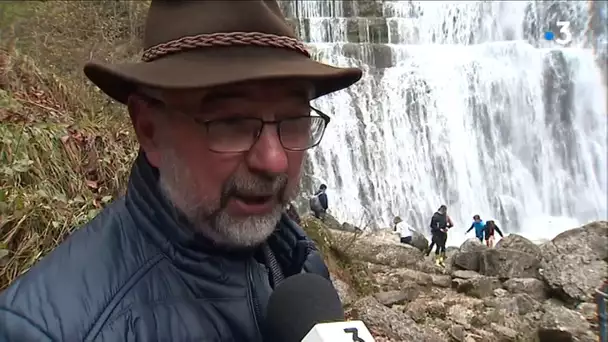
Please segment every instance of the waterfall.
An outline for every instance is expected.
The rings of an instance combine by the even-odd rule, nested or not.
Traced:
[[[364,78],[355,86],[314,101],[314,106],[332,117],[321,145],[310,151],[302,186],[303,192],[310,193],[321,183],[327,184],[331,213],[340,220],[360,225],[389,226],[394,216],[399,215],[412,226],[426,230],[432,214],[442,204],[448,205],[448,212],[457,225],[453,239],[462,240],[474,214],[498,220],[506,232],[516,232],[540,238],[550,238],[565,228],[607,217],[608,172],[607,167],[607,107],[605,75],[606,54],[594,53],[606,50],[606,3],[577,1],[565,2],[550,1],[476,2],[337,0],[293,0],[282,2],[286,14],[317,60],[340,66],[358,66],[364,70]],[[551,30],[558,36],[557,20],[570,20],[573,42],[565,47],[544,39],[544,31]]]

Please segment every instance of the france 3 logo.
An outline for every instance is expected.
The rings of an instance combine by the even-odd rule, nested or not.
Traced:
[[[568,21],[557,21],[556,24],[559,30],[559,34],[557,37],[553,31],[545,31],[544,38],[548,41],[553,41],[560,45],[565,46],[572,42],[573,35],[571,31],[570,22]]]

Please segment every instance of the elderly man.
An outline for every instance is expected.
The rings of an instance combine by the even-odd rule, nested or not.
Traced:
[[[337,68],[312,61],[301,41],[297,41],[274,0],[206,1],[153,0],[148,14],[142,63],[110,65],[90,62],[84,70],[88,78],[108,95],[127,106],[141,148],[132,170],[126,196],[111,205],[11,285],[0,297],[0,341],[261,341],[265,308],[272,289],[286,277],[303,272],[313,272],[329,278],[328,271],[313,244],[296,224],[281,213],[286,203],[293,197],[300,179],[305,151],[319,144],[330,117],[309,106],[309,100],[347,87],[361,79],[360,69]]]

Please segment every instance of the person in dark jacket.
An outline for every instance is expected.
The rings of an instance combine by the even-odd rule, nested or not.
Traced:
[[[322,219],[325,215],[328,209],[328,200],[326,192],[327,187],[325,184],[321,184],[319,188],[312,197],[310,201],[311,210],[312,210],[315,217]]]
[[[310,272],[329,279],[329,272],[315,246],[299,226],[282,213],[285,205],[295,196],[306,151],[320,143],[329,117],[309,107],[309,100],[349,86],[361,78],[361,70],[333,68],[313,61],[287,24],[276,1],[151,1],[144,36],[143,62],[115,65],[93,62],[85,65],[85,73],[103,92],[127,106],[140,147],[130,175],[126,195],[105,208],[96,218],[75,232],[0,294],[0,341],[166,341],[261,342],[267,301],[274,288],[291,275]]]
[[[485,224],[484,231],[485,239],[487,247],[493,248],[494,244],[495,237],[494,236],[496,231],[500,236],[501,238],[503,237],[503,233],[502,232],[496,223],[492,220],[488,220]]]
[[[447,205],[441,205],[432,217],[430,225],[432,237],[432,242],[427,252],[428,256],[432,250],[433,244],[436,244],[435,259],[436,265],[440,266],[444,266],[445,255],[446,251],[447,236],[447,232],[449,228],[453,227],[453,223],[447,214]]]

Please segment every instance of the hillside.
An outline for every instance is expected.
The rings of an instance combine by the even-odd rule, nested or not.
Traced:
[[[91,86],[82,73],[82,66],[90,57],[114,61],[138,58],[137,39],[142,30],[131,23],[142,23],[146,2],[108,1],[104,2],[40,1],[0,1],[0,290],[62,240],[74,229],[94,216],[103,206],[121,193],[135,152],[134,138],[123,108],[114,104]]]

